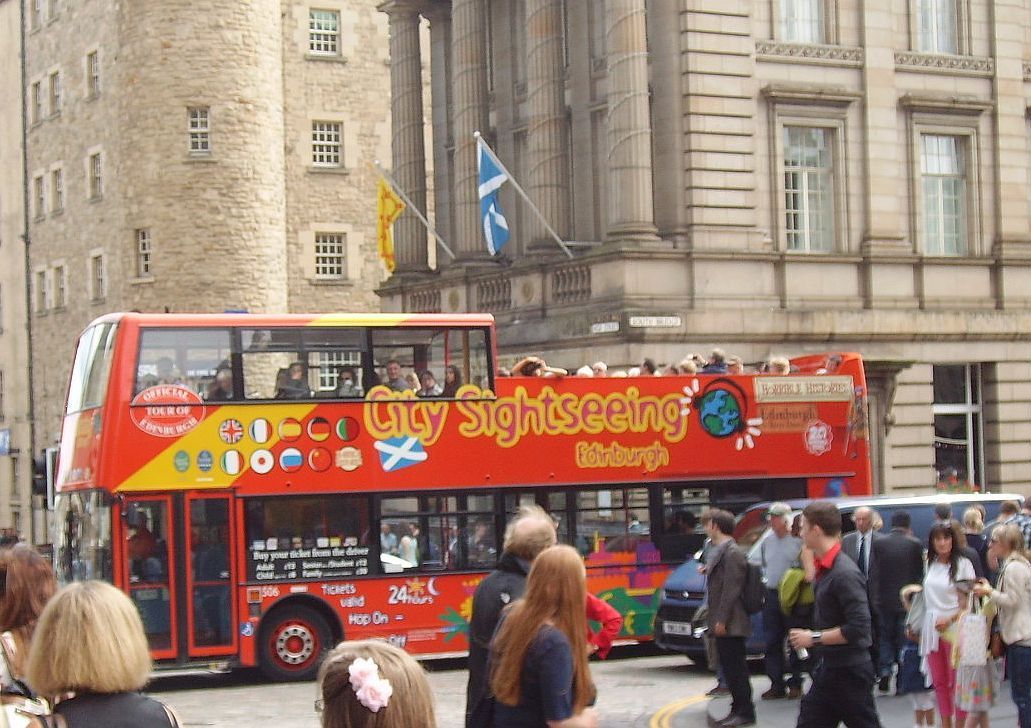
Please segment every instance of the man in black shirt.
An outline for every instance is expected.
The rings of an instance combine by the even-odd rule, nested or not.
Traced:
[[[789,640],[795,649],[815,649],[817,664],[809,692],[803,697],[796,728],[827,728],[843,722],[850,728],[881,728],[872,693],[875,674],[869,651],[871,643],[871,619],[865,580],[856,563],[840,552],[841,516],[835,504],[819,500],[803,509],[802,538],[816,556],[814,630],[790,629]]]

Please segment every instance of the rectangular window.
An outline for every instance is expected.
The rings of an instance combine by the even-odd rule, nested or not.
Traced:
[[[817,44],[826,42],[824,30],[823,0],[780,0],[780,22],[781,40],[792,42]]]
[[[46,212],[45,201],[45,177],[41,175],[34,177],[33,183],[33,210],[35,219],[40,219],[44,217]]]
[[[494,498],[486,494],[470,494],[459,496],[416,496],[382,499],[379,527],[380,564],[382,573],[395,573],[407,571],[437,571],[451,569],[494,568],[499,552],[499,539],[495,533]]]
[[[63,169],[55,169],[51,171],[51,191],[52,197],[51,212],[59,212],[63,210],[64,199],[63,178]]]
[[[36,313],[43,313],[47,311],[48,307],[47,276],[45,269],[36,271],[36,287],[35,291],[36,297]]]
[[[320,55],[339,55],[339,13],[335,11],[311,9],[309,13],[309,52]]]
[[[314,121],[312,125],[312,142],[313,164],[320,167],[341,167],[341,123],[335,122]]]
[[[345,269],[345,235],[338,233],[315,233],[315,277],[321,279],[340,279],[344,277]]]
[[[925,53],[946,54],[958,54],[958,23],[957,0],[917,0],[917,50]]]
[[[87,93],[88,97],[94,97],[100,94],[100,72],[98,51],[92,51],[86,55],[86,65]]]
[[[230,346],[231,334],[229,329],[208,328],[180,329],[161,328],[142,330],[134,393],[158,384],[173,384],[184,386],[205,397],[219,387],[225,386],[225,393],[233,395],[232,371],[230,364],[231,351]]]
[[[199,155],[210,154],[209,107],[189,107],[188,112],[189,148],[190,154]]]
[[[984,485],[983,460],[981,381],[981,366],[976,364],[933,365],[933,401],[935,464],[939,488],[950,490],[971,490],[975,484]]]
[[[151,273],[151,266],[152,244],[149,229],[136,229],[135,234],[136,244],[135,248],[136,268],[137,277],[148,277]]]
[[[318,371],[317,376],[317,392],[334,392],[337,396],[346,397],[362,397],[361,380],[361,351],[356,349],[349,351],[325,351],[319,352],[317,360]],[[343,382],[346,376],[341,376],[341,372],[345,367],[350,369],[350,383]]]
[[[54,72],[49,75],[49,113],[51,117],[60,114],[61,104],[61,81],[59,72]]]
[[[54,267],[53,272],[53,303],[55,308],[63,308],[66,304],[66,277],[65,268],[62,264]]]
[[[106,280],[104,258],[102,254],[92,256],[90,267],[91,272],[92,298],[93,301],[100,301],[104,299],[106,292]]]
[[[38,123],[42,120],[43,112],[42,89],[41,82],[37,82],[32,83],[31,90],[32,116],[32,123]]]
[[[944,135],[923,134],[921,138],[921,166],[924,218],[924,252],[928,255],[965,255],[968,250],[966,141],[964,137]]]
[[[57,18],[59,6],[58,0],[48,0],[48,19],[52,21]]]
[[[821,128],[785,126],[783,130],[785,203],[785,222],[788,250],[803,252],[829,252],[834,248],[834,225],[833,164],[830,144],[831,130]]]
[[[88,171],[89,175],[89,195],[90,199],[97,199],[101,198],[103,194],[102,155],[99,153],[89,155]]]
[[[30,19],[30,26],[32,30],[37,30],[42,26],[43,10],[43,0],[31,0]]]

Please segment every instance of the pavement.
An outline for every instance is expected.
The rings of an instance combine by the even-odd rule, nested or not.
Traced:
[[[715,726],[717,721],[727,716],[730,710],[730,698],[721,696],[704,701],[681,700],[679,709],[670,704],[661,724],[653,721],[652,726],[667,726],[671,728],[699,728],[704,725]],[[767,678],[759,676],[751,679],[757,715],[756,726],[778,728],[794,726],[798,715],[800,700],[760,700],[759,695],[769,686]],[[914,724],[914,714],[909,696],[895,696],[891,694],[882,694],[875,691],[875,702],[883,728],[911,728]],[[1009,681],[1002,683],[994,706],[989,713],[989,723],[996,726],[1011,726],[1017,724],[1017,711],[1010,694]],[[657,716],[663,714],[661,708]]]

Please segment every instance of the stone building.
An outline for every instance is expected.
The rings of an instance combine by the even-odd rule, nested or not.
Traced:
[[[774,355],[843,349],[860,351],[867,360],[876,480],[878,490],[926,489],[949,475],[998,490],[1027,490],[1031,437],[1031,240],[1029,229],[1031,18],[1024,0],[455,0],[397,0],[381,6],[390,19],[394,100],[393,163],[412,195],[424,195],[432,165],[438,228],[458,256],[429,271],[425,234],[414,226],[397,230],[399,269],[381,290],[387,310],[444,311],[487,310],[497,314],[503,357],[542,351],[550,363],[574,367],[600,359],[625,368],[648,356],[665,363],[719,345],[753,363]],[[513,236],[499,258],[490,260],[481,236],[473,131],[481,131],[563,240],[581,242],[567,258],[507,183],[500,196]],[[416,22],[430,21],[432,148],[420,146]]]
[[[222,0],[201,4],[189,2],[5,0],[3,32],[17,34],[19,5],[24,5],[29,261],[36,451],[57,441],[75,336],[93,317],[116,310],[296,312],[379,309],[376,289],[386,275],[375,248],[376,159],[389,159],[390,119],[387,19],[371,0]],[[0,197],[4,214],[4,276],[26,268],[17,219],[9,210],[18,197]],[[19,104],[2,106],[3,160],[20,158],[20,140],[15,138]],[[17,46],[1,42],[5,74],[19,65]],[[21,338],[0,337],[0,357],[25,351]],[[26,367],[4,359],[6,377],[21,380]],[[4,305],[5,323],[24,315],[16,306]],[[1,181],[15,192],[15,174]]]

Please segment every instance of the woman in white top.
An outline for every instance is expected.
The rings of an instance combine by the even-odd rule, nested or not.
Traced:
[[[1022,532],[1016,524],[1008,524],[995,528],[988,545],[989,553],[998,559],[1000,568],[997,585],[994,589],[986,580],[981,580],[974,589],[979,596],[987,596],[999,606],[999,622],[1002,639],[1007,645],[1007,664],[1011,682],[1011,693],[1018,710],[1018,725],[1022,728],[1031,727],[1031,569]]]
[[[942,728],[958,728],[965,722],[966,714],[955,706],[956,672],[951,659],[952,647],[948,631],[960,617],[975,579],[974,567],[970,560],[960,554],[965,541],[957,523],[953,521],[941,521],[934,524],[930,531],[927,550],[928,568],[923,584],[923,591],[926,610],[925,621],[920,633],[920,652],[924,673],[931,678],[938,705]]]

